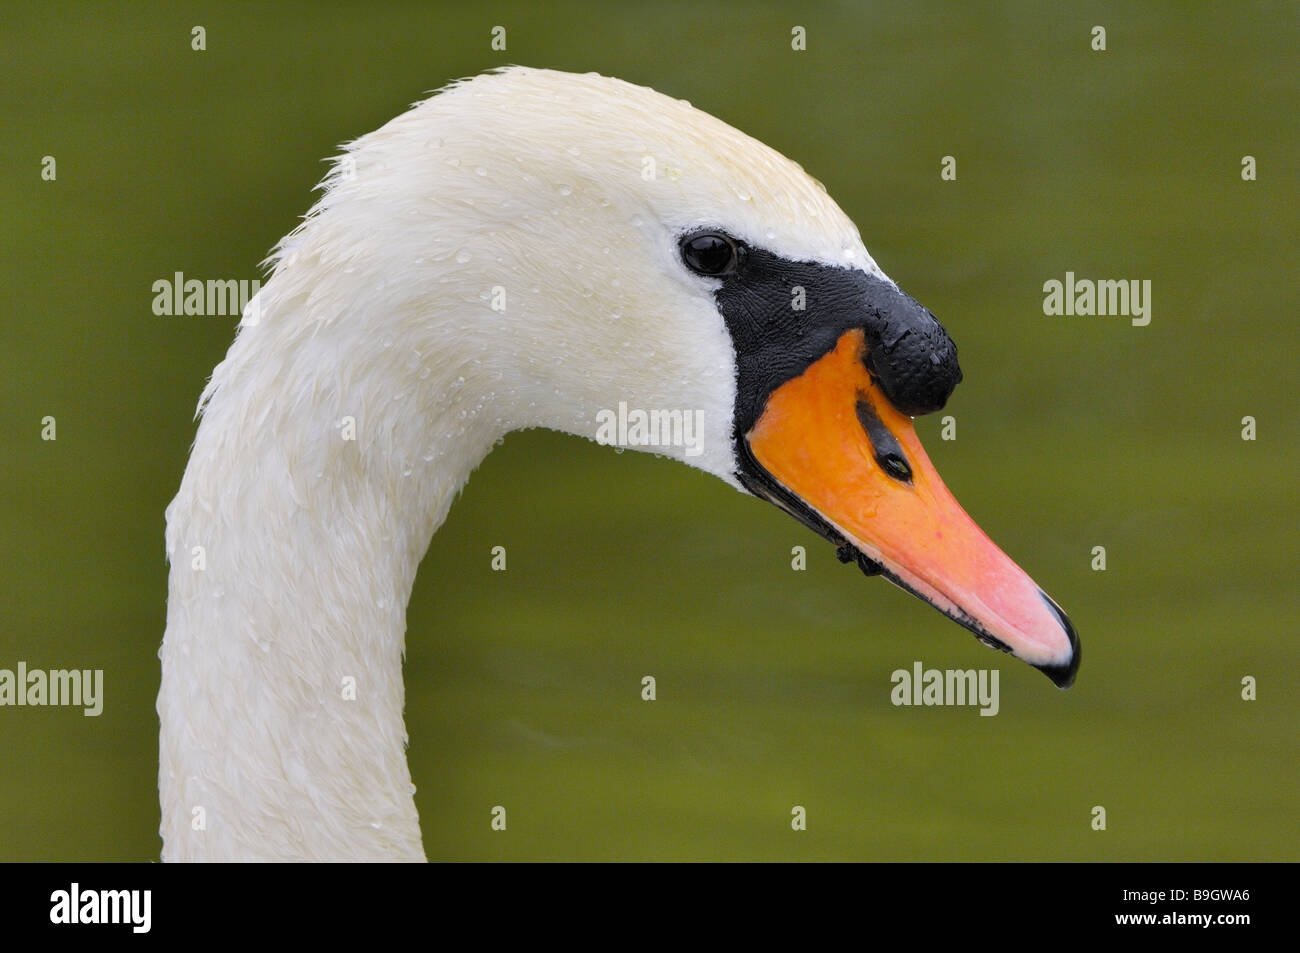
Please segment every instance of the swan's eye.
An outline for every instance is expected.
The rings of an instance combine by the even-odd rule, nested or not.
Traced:
[[[680,245],[683,260],[689,268],[699,274],[710,276],[718,276],[728,274],[735,270],[743,253],[744,246],[725,234],[714,232],[694,234],[683,238]]]

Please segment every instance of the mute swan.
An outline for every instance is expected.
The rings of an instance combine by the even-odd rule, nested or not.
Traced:
[[[846,215],[800,166],[689,104],[616,79],[511,67],[454,84],[346,147],[313,209],[272,254],[273,269],[199,401],[201,420],[180,489],[166,511],[169,593],[159,698],[161,830],[164,860],[424,860],[405,749],[402,666],[406,608],[417,566],[459,488],[498,439],[515,428],[544,427],[592,437],[601,411],[619,407],[702,411],[698,454],[676,445],[653,446],[783,508],[839,547],[840,555],[918,595],[995,647],[1011,652],[1068,686],[1079,662],[1078,642],[1062,611],[971,522],[942,484],[914,433],[910,416],[941,408],[960,376],[954,347],[935,318],[882,274]]]

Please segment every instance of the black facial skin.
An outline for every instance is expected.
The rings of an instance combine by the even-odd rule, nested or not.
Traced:
[[[770,252],[733,241],[737,249],[735,259],[722,274],[700,271],[720,281],[715,297],[732,338],[738,361],[738,392],[735,422],[736,436],[747,434],[759,418],[770,394],[831,351],[842,334],[857,327],[865,331],[867,365],[892,405],[912,417],[940,410],[961,378],[956,348],[933,314],[887,281],[859,270],[784,259]],[[681,237],[681,248],[688,267],[698,257],[692,253],[698,246],[712,247],[707,236],[727,236],[718,229],[702,229]],[[804,288],[804,310],[793,310],[795,287]]]

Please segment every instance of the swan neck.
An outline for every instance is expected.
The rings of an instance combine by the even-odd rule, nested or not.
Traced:
[[[281,309],[278,321],[243,329],[205,394],[206,406],[180,490],[168,510],[169,599],[159,699],[162,827],[164,860],[424,859],[405,748],[403,661],[406,610],[418,564],[457,491],[500,434],[464,414],[465,401],[482,407],[480,396],[422,392],[418,372],[391,342],[355,332],[365,321],[338,324],[332,342],[326,329],[300,330],[313,318]]]

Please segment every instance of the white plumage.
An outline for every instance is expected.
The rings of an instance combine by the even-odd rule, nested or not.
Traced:
[[[685,460],[736,486],[732,436],[736,360],[708,280],[687,273],[675,258],[675,235],[710,224],[788,257],[877,270],[849,219],[797,164],[688,104],[615,79],[513,67],[455,84],[350,145],[329,176],[321,200],[273,255],[274,273],[256,300],[259,321],[242,329],[202,395],[200,425],[180,490],[166,512],[170,589],[159,698],[163,856],[166,860],[424,859],[404,747],[402,662],[406,607],[418,564],[459,487],[499,437],[515,428],[544,427],[592,437],[598,411],[619,406],[703,409],[703,453]],[[344,678],[356,678],[356,701],[342,698]],[[206,568],[195,570],[195,547],[202,547]],[[505,311],[489,306],[503,289]]]

